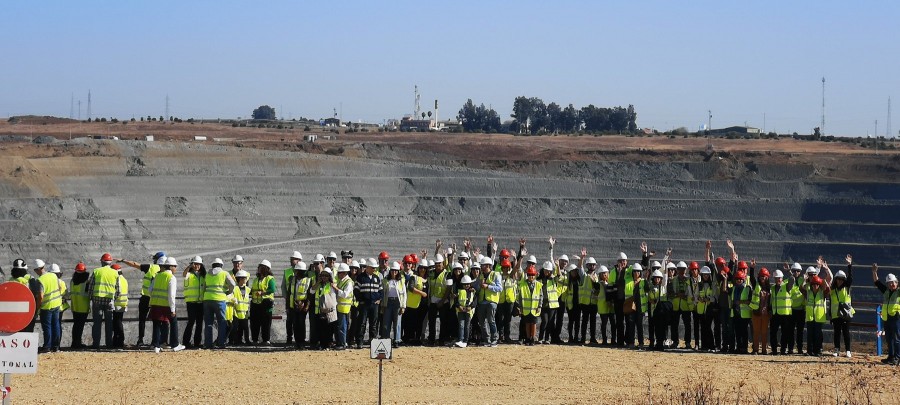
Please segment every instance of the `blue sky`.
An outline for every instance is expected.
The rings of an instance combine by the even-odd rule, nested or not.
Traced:
[[[245,117],[258,105],[271,104],[282,117],[324,118],[341,106],[344,120],[378,122],[413,112],[413,85],[419,86],[425,111],[439,98],[441,119],[454,116],[467,98],[494,107],[504,118],[510,115],[514,97],[523,95],[565,105],[636,106],[639,126],[663,130],[683,126],[696,130],[712,109],[714,127],[745,124],[781,132],[808,132],[821,121],[821,77],[826,77],[826,133],[864,136],[869,133],[885,134],[888,96],[900,105],[900,2],[780,1],[724,2],[702,1],[556,2],[536,1],[382,2],[178,1],[122,2],[6,1],[0,17],[0,87],[0,116],[27,114],[69,116],[71,93],[86,109],[87,91],[91,89],[93,115],[122,118],[164,114],[166,94],[170,96],[170,114],[184,118]],[[900,131],[900,115],[891,132]]]

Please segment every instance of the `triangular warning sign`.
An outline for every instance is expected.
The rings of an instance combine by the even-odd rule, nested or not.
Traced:
[[[388,353],[388,351],[386,347],[385,346],[384,342],[380,342],[375,351],[376,355],[378,354],[382,354],[387,355]]]

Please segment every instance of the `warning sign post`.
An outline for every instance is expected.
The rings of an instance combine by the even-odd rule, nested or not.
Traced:
[[[388,359],[392,359],[392,347],[390,339],[372,339],[370,345],[370,358],[379,360],[379,383],[378,404],[382,404],[382,386],[383,360]]]
[[[17,282],[8,282],[0,284],[0,371],[3,383],[0,387],[0,397],[3,405],[9,405],[11,400],[11,374],[34,374],[37,370],[37,364],[38,334],[33,332],[23,333],[17,333],[29,325],[34,318],[36,307],[34,296],[28,287]]]

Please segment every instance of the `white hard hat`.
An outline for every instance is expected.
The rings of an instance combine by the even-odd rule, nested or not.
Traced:
[[[618,255],[617,260],[626,260],[628,259],[626,254],[624,252],[620,252]]]
[[[700,270],[700,274],[711,274],[711,269],[707,266],[703,266]]]
[[[241,255],[235,255],[232,259],[232,263],[241,262],[245,261],[244,260]]]
[[[360,267],[360,263],[356,260],[352,260],[349,267],[351,268],[355,268],[359,269]]]
[[[15,269],[27,269],[27,265],[26,265],[24,260],[22,259],[15,259],[12,264],[12,268]]]
[[[652,272],[651,277],[654,278],[658,277],[661,278],[663,277],[663,275],[661,271],[657,269]]]
[[[675,267],[678,268],[683,268],[685,269],[689,266],[683,261],[679,261]],[[668,266],[667,267],[668,269]]]
[[[463,251],[464,252],[460,252],[459,257],[461,259],[469,259],[470,256],[469,255],[467,252]]]
[[[470,266],[470,269],[476,269],[480,270],[480,265],[477,261],[473,261]]]
[[[343,272],[349,272],[350,270],[350,266],[345,263],[340,263],[338,266],[338,270],[337,268],[338,273]]]
[[[164,256],[160,256],[157,260],[157,265],[165,265],[167,261],[168,257]]]
[[[886,278],[886,282],[890,283],[891,282],[896,282],[898,281],[897,277],[894,274],[890,273],[892,274],[888,274]]]
[[[459,262],[454,262],[451,267],[453,269],[463,269],[463,268],[462,264],[458,263]]]
[[[247,271],[243,270],[239,270],[235,275],[236,278],[249,278],[249,274]]]
[[[801,264],[796,262],[792,264],[791,269],[792,270],[802,270],[802,266],[800,265]]]
[[[774,273],[774,278],[778,279],[781,278],[783,279],[784,275],[782,271],[780,270],[776,270]]]
[[[333,278],[334,275],[331,269],[326,267],[327,268],[324,268],[320,274],[326,274]]]
[[[485,257],[487,256],[483,257],[482,258],[480,262],[481,265],[487,265],[491,266],[494,264],[493,260],[489,257]]]
[[[585,264],[595,264],[597,263],[594,257],[588,257],[585,262]]]
[[[195,256],[191,261],[190,263],[192,264],[196,263],[198,264],[202,264],[203,262],[201,257],[199,256]]]
[[[461,280],[460,283],[463,284],[471,284],[472,282],[472,280],[470,276],[466,275],[464,275]]]
[[[224,263],[222,259],[217,257],[217,258],[214,259],[213,264],[224,265]]]
[[[475,258],[477,263],[480,263],[483,259],[485,256],[481,254],[478,254]]]
[[[439,254],[436,254],[435,258],[435,262],[440,263],[444,262],[444,258],[443,255]]]
[[[299,262],[292,268],[296,271],[304,271],[308,270],[308,265],[304,262],[300,261],[302,262]]]
[[[323,255],[321,254],[316,254],[315,259],[314,257],[313,263],[324,263],[325,259]]]
[[[294,251],[290,257],[291,259],[295,259],[302,260],[302,254],[298,251]]]
[[[566,267],[566,271],[570,272],[578,269],[578,266],[573,263],[571,264],[570,264]]]
[[[390,266],[390,270],[395,270],[399,271],[401,268],[400,263],[396,261],[393,261]]]
[[[655,261],[651,263],[651,268],[657,269],[662,267],[661,263],[659,261]],[[668,266],[667,267],[668,269]]]
[[[836,273],[834,277],[836,279],[846,279],[847,277],[846,273],[845,272],[841,270]]]
[[[264,266],[271,269],[271,263],[267,260],[263,259],[259,264],[260,266]]]
[[[547,261],[543,263],[542,269],[552,271],[554,268],[554,266],[552,262],[551,261]]]
[[[61,271],[60,266],[55,263],[54,263],[52,264],[51,265],[50,272],[53,273],[57,274],[61,273]]]
[[[424,259],[421,259],[417,265],[417,267],[428,267],[428,260],[423,258]]]
[[[370,259],[367,259],[367,264],[366,262],[367,267],[377,268],[378,267],[378,263],[376,259],[372,258],[368,258]]]
[[[667,271],[669,269],[677,268],[679,267],[675,264],[671,262],[668,262],[666,266]],[[682,265],[685,262],[681,262]],[[686,268],[686,266],[684,267],[680,267],[682,268]]]
[[[168,257],[166,260],[165,265],[170,266],[177,266],[177,260],[173,257]]]
[[[35,259],[34,262],[34,269],[37,269],[45,267],[45,263],[43,260],[39,259]]]
[[[537,260],[535,256],[533,255],[529,255],[526,262],[529,263],[537,264]]]
[[[330,259],[337,259],[337,254],[333,251],[332,251],[328,254],[327,258]]]
[[[642,271],[643,269],[642,265],[639,263],[634,263],[632,266],[632,271]]]
[[[601,265],[599,271],[599,273],[608,273],[609,271],[609,270],[605,265]]]
[[[559,257],[559,261],[564,261],[568,262],[569,261],[569,257],[565,254],[564,254]]]
[[[427,263],[428,261],[428,267],[435,267],[435,261],[428,260]]]
[[[811,266],[807,268],[806,271],[807,274],[816,275],[820,272],[819,271],[816,267]]]

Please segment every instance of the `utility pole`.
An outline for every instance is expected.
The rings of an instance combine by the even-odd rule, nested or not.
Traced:
[[[888,101],[888,107],[886,127],[886,138],[891,138],[893,137],[891,131],[892,131],[891,124],[891,99],[889,96]]]
[[[165,100],[165,113],[164,120],[168,122],[170,114],[169,109],[169,97],[167,93]]]
[[[823,76],[821,82],[822,80],[822,113],[820,129],[820,135],[824,136],[825,134],[825,83],[826,81],[824,76]]]
[[[91,92],[89,89],[88,93],[87,102],[87,119],[90,120],[91,120],[92,111],[91,110]]]

